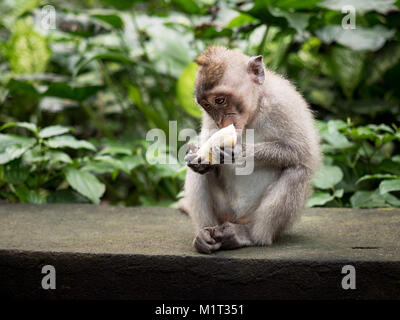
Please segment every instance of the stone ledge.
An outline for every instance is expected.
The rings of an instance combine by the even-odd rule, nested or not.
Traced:
[[[1,205],[0,210],[0,296],[9,298],[116,299],[304,299],[357,298],[400,299],[400,209],[363,210],[343,209],[308,209],[292,231],[271,247],[258,247],[229,251],[223,251],[207,256],[196,253],[191,246],[193,235],[188,217],[174,209],[147,207],[130,208],[84,205]],[[346,264],[352,264],[357,270],[357,289],[344,291],[341,287],[341,268]],[[57,272],[57,290],[43,290],[40,285],[42,277],[41,267],[46,264],[54,265]]]

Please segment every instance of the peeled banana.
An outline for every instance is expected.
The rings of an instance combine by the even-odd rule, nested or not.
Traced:
[[[229,147],[233,148],[236,144],[237,140],[237,136],[235,128],[233,124],[219,130],[212,135],[200,148],[197,152],[197,155],[204,159],[211,164],[215,164],[218,159],[213,159],[212,148],[216,146],[223,147]]]

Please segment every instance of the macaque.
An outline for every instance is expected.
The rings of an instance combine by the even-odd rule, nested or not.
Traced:
[[[240,52],[231,50],[218,46],[211,46],[194,61],[199,65],[195,83],[195,100],[203,108],[202,127],[199,142],[201,147],[212,133],[217,130],[233,124],[238,133],[238,143],[232,148],[215,147],[212,152],[219,153],[220,161],[216,164],[207,163],[196,153],[199,147],[191,144],[185,160],[190,168],[187,173],[184,190],[184,197],[179,203],[179,208],[189,214],[195,224],[196,234],[193,244],[197,251],[208,254],[221,249],[233,249],[248,246],[262,246],[271,245],[275,239],[291,226],[299,216],[308,198],[312,176],[320,161],[319,138],[313,120],[313,116],[306,102],[289,81],[265,68],[262,56],[250,57]],[[248,159],[254,161],[254,169],[250,175],[237,175],[235,170],[237,158]],[[254,142],[248,145],[243,136],[246,129],[254,129]]]

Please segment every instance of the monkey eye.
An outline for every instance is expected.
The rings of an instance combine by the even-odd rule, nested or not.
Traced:
[[[225,98],[221,97],[217,98],[215,100],[216,105],[217,104],[223,104],[225,102]]]
[[[204,104],[204,108],[208,109],[212,106],[211,105],[207,103],[208,104]]]

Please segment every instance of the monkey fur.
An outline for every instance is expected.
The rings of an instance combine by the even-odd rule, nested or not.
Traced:
[[[248,246],[268,246],[297,220],[308,197],[312,176],[320,162],[320,154],[319,139],[308,104],[289,81],[265,68],[262,56],[250,57],[240,52],[231,50],[218,46],[210,47],[195,60],[199,66],[195,84],[195,100],[203,108],[202,127],[200,138],[200,146],[206,141],[214,130],[233,124],[238,130],[254,129],[255,143],[250,146],[242,139],[239,152],[241,156],[254,158],[254,171],[249,175],[236,175],[235,170],[236,163],[211,165],[199,163],[201,159],[196,159],[197,146],[190,145],[190,152],[185,159],[191,169],[187,173],[184,190],[184,197],[179,203],[179,207],[190,215],[196,230],[196,236],[193,243],[196,250],[202,253],[211,253],[220,249],[232,249]],[[216,150],[223,157],[236,150]]]

